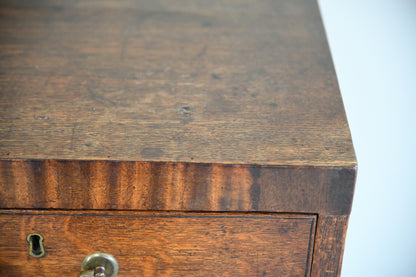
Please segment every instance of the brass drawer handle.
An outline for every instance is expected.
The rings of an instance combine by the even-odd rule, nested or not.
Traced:
[[[78,277],[114,277],[117,275],[119,268],[118,263],[115,258],[111,255],[106,253],[95,253],[87,256],[83,261],[81,267],[81,271]]]

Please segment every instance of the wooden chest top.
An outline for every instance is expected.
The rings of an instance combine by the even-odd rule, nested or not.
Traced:
[[[207,210],[241,210],[349,213],[355,176],[356,160],[341,97],[317,4],[313,1],[185,1],[129,1],[2,1],[0,12],[0,151],[3,183],[11,183],[27,193],[2,187],[1,207],[26,208],[79,208]],[[93,191],[98,201],[85,200],[84,194]],[[274,200],[275,187],[285,199]],[[48,191],[42,196],[32,196],[29,191],[36,193]],[[136,190],[142,183],[148,185],[148,189]],[[126,196],[134,196],[133,205]]]
[[[239,1],[221,3],[204,1],[181,1],[173,5],[168,1],[64,1],[56,3],[51,1],[14,1],[3,3],[1,11],[0,110],[1,123],[0,154],[3,159],[28,159],[150,161],[202,163],[315,166],[355,166],[354,152],[330,54],[316,3],[308,0],[303,6],[291,1]]]

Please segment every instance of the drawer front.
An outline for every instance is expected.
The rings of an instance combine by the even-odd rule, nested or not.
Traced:
[[[118,261],[120,268],[118,276],[309,276],[316,221],[316,215],[265,214],[247,213],[189,213],[167,212],[51,211],[8,211],[0,212],[0,276],[76,276],[80,271],[81,262],[87,255],[97,252],[105,252],[114,256]],[[45,255],[39,259],[29,255],[29,245],[26,240],[29,233],[36,233],[42,235]]]

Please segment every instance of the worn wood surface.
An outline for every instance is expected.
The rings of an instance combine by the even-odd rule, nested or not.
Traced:
[[[320,215],[318,219],[314,251],[313,259],[312,272],[311,277],[337,277],[341,275],[342,258],[344,250],[344,246],[349,216],[322,216]]]
[[[0,209],[90,209],[102,211],[24,212],[5,210],[0,216],[0,275],[13,276],[4,272],[18,272],[14,276],[74,276],[84,256],[95,250],[112,252],[109,238],[117,240],[121,246],[115,255],[123,265],[134,264],[132,276],[207,276],[218,269],[222,276],[308,276],[310,253],[314,247],[312,276],[336,276],[340,274],[343,247],[356,176],[356,160],[335,73],[316,1],[250,0],[212,1],[208,0],[148,1],[99,1],[5,0],[0,2]],[[194,217],[185,214],[124,211],[120,212],[102,210],[228,211],[315,213],[319,219],[314,242],[315,216],[204,214]],[[41,259],[28,257],[25,237],[30,230],[46,234],[45,243],[48,255]],[[62,251],[71,259],[70,263],[53,260]],[[91,241],[94,227],[103,236]],[[62,270],[46,273],[50,268]],[[146,245],[142,238],[152,241]]]
[[[249,0],[213,1],[208,0],[171,2],[162,0],[148,1],[0,1],[0,159],[33,159],[151,161],[310,166],[355,166],[355,158],[344,110],[318,7],[315,1],[253,1]]]
[[[208,214],[198,213],[114,212],[61,212],[57,211],[41,212],[3,211],[0,215],[0,276],[18,277],[23,276],[75,276],[79,273],[81,263],[85,256],[97,252],[105,252],[111,254],[118,260],[120,268],[119,276],[289,276],[309,276],[312,248],[310,242],[313,242],[316,216],[310,215],[284,215],[212,213]],[[28,255],[28,244],[25,237],[30,233],[38,233],[43,236],[46,255],[41,258],[34,258]]]
[[[147,210],[215,211],[255,211],[333,214],[349,214],[354,187],[355,175],[355,168],[274,167],[239,165],[162,163],[92,161],[27,161],[15,160],[13,161],[0,161],[0,208],[110,209]]]

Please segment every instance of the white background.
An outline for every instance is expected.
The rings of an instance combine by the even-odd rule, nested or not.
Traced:
[[[353,205],[345,247],[342,277],[373,276],[412,277],[416,276],[416,0],[360,0],[319,0],[321,10],[351,130],[358,161],[358,174]]]

